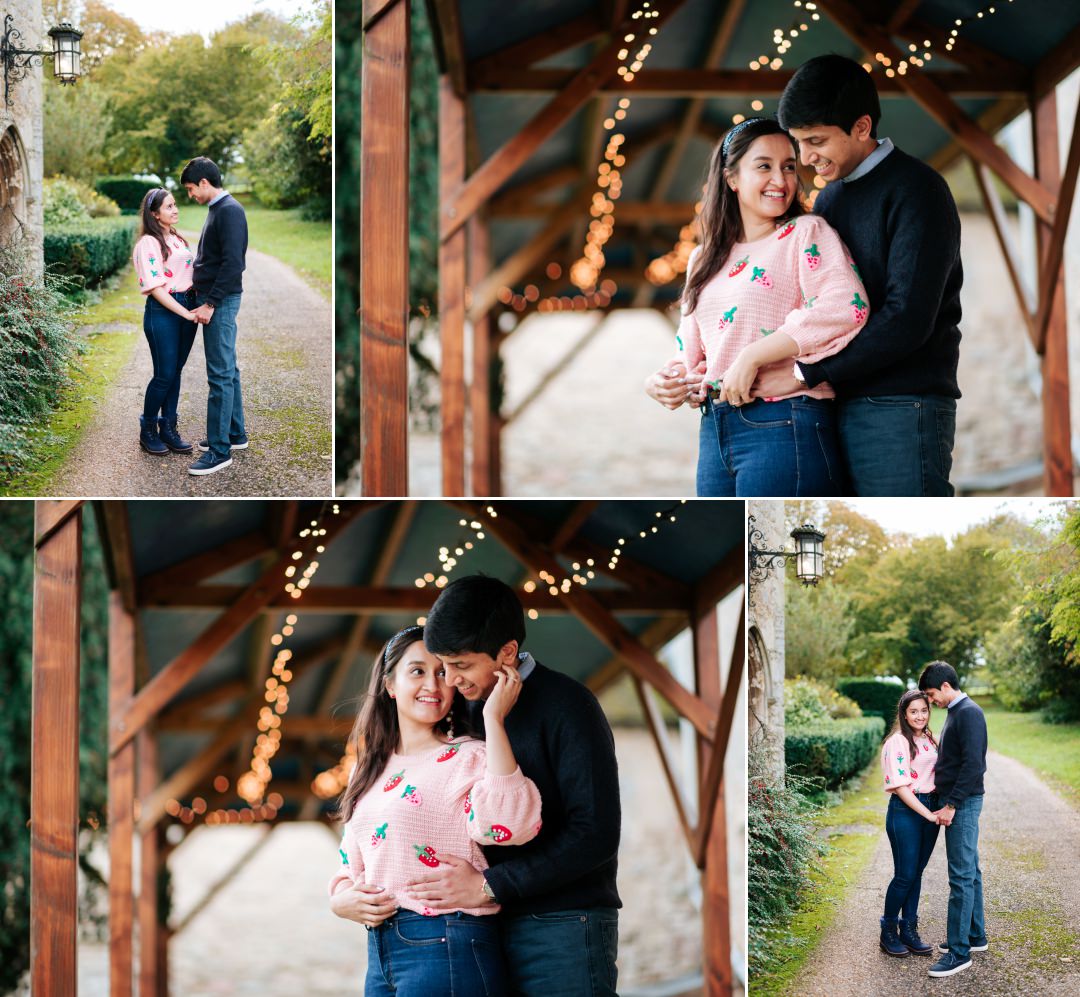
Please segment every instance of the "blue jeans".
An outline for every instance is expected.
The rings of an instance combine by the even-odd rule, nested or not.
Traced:
[[[980,941],[985,938],[982,877],[978,854],[979,821],[983,804],[983,795],[970,796],[956,810],[952,823],[945,830],[945,837],[950,890],[947,924],[947,940],[951,953],[965,960],[969,955],[971,940]]]
[[[770,402],[760,399],[740,407],[708,399],[700,423],[697,493],[701,497],[837,496],[846,494],[847,481],[838,444],[836,428],[836,402],[804,396]]]
[[[510,981],[510,993],[518,997],[560,997],[567,994],[576,997],[615,997],[617,980],[618,912],[615,908],[587,908],[540,914],[504,915],[502,927],[503,944]]]
[[[497,915],[479,917],[459,912],[443,915],[425,916],[403,909],[368,933],[368,965],[364,997],[504,997],[507,991]]]
[[[930,858],[938,837],[939,825],[930,822],[907,805],[893,793],[890,797],[886,815],[886,829],[893,855],[894,873],[886,892],[883,916],[890,918],[901,916],[907,919],[917,918],[923,872]],[[936,793],[915,794],[919,801],[931,811],[939,809]]]
[[[219,458],[229,457],[231,441],[243,438],[246,434],[244,422],[240,377],[236,356],[237,320],[242,294],[227,295],[215,309],[212,320],[203,327],[204,345],[209,390],[207,405],[207,437],[210,449]]]
[[[148,294],[144,308],[143,328],[150,349],[154,373],[145,391],[143,417],[149,425],[156,428],[155,419],[160,415],[171,423],[176,421],[182,371],[190,352],[196,333],[196,324],[171,311]],[[193,292],[173,292],[172,297],[185,308],[193,309]]]
[[[956,399],[930,395],[894,395],[847,399],[839,402],[839,434],[842,451],[857,496],[952,496],[955,492],[949,481],[955,432]]]

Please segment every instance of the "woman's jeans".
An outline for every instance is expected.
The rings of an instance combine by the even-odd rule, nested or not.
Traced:
[[[847,480],[838,443],[835,401],[804,396],[774,401],[760,399],[739,407],[709,399],[704,407],[700,428],[697,473],[697,495],[705,497],[766,497],[841,496],[847,493]]]
[[[170,424],[176,421],[182,371],[192,347],[196,332],[196,323],[185,319],[163,306],[151,295],[147,295],[144,313],[144,330],[152,357],[154,374],[146,389],[143,414],[149,428],[156,428],[156,419],[159,414]],[[174,292],[170,295],[183,307],[191,309],[194,305],[194,291]]]
[[[884,913],[886,919],[902,916],[906,919],[917,918],[923,872],[934,849],[940,828],[938,824],[930,822],[891,793],[886,816],[886,831],[893,851],[894,875],[886,891]],[[938,810],[937,793],[916,793],[918,800],[932,812]]]
[[[443,915],[425,916],[404,909],[368,932],[368,967],[365,985],[365,997],[504,997],[507,991],[504,959],[501,947],[497,915],[475,916],[459,912]]]

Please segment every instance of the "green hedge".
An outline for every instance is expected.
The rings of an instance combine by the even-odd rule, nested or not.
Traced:
[[[785,728],[785,759],[788,768],[800,775],[823,780],[824,788],[836,788],[847,778],[860,772],[876,755],[884,735],[885,721],[879,717],[866,717],[857,719],[841,719]]]
[[[843,695],[855,700],[863,710],[864,715],[874,715],[881,716],[889,720],[895,715],[899,700],[908,687],[901,679],[878,679],[862,677],[840,679],[836,683],[836,688]]]
[[[45,265],[51,272],[72,278],[85,286],[94,286],[129,263],[133,247],[136,219],[122,217],[97,219],[82,223],[74,223],[47,229],[44,238]]]
[[[104,196],[109,198],[118,203],[122,211],[126,214],[132,214],[137,213],[145,194],[150,190],[162,185],[155,183],[141,180],[131,176],[120,176],[118,177],[100,177],[95,184],[95,189]]]

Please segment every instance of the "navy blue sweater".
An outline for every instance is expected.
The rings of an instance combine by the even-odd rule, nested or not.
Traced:
[[[799,363],[809,386],[828,380],[839,398],[907,394],[961,397],[956,378],[960,336],[962,270],[960,256],[960,224],[957,209],[946,181],[932,168],[896,148],[864,176],[847,183],[839,181],[828,184],[818,196],[814,209],[836,229],[854,258],[867,291],[871,314],[864,328],[843,350],[817,363]]]
[[[245,268],[248,237],[246,217],[243,207],[231,195],[227,194],[209,208],[208,216],[201,233],[193,273],[194,288],[200,302],[207,301],[217,307],[227,295],[242,293],[242,274]]]
[[[576,680],[538,664],[523,683],[519,698],[507,718],[506,729],[514,754],[524,774],[536,784],[542,800],[542,828],[538,837],[520,847],[493,846],[483,849],[491,867],[484,873],[506,914],[544,913],[581,908],[622,906],[616,887],[617,858],[622,825],[617,765],[611,728],[594,695]],[[482,704],[474,704],[470,720],[482,727]]]
[[[969,797],[984,794],[983,776],[986,768],[987,730],[983,710],[969,698],[964,698],[949,709],[947,719],[939,739],[939,752],[935,772],[935,787],[941,805],[957,806]]]

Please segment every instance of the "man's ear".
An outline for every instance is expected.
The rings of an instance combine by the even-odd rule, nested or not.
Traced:
[[[497,662],[500,667],[504,667],[516,665],[519,646],[517,640],[511,640],[504,644],[500,649],[497,656]]]
[[[872,128],[872,121],[870,115],[866,114],[858,118],[854,124],[851,133],[854,138],[860,141],[866,141],[870,136]]]

